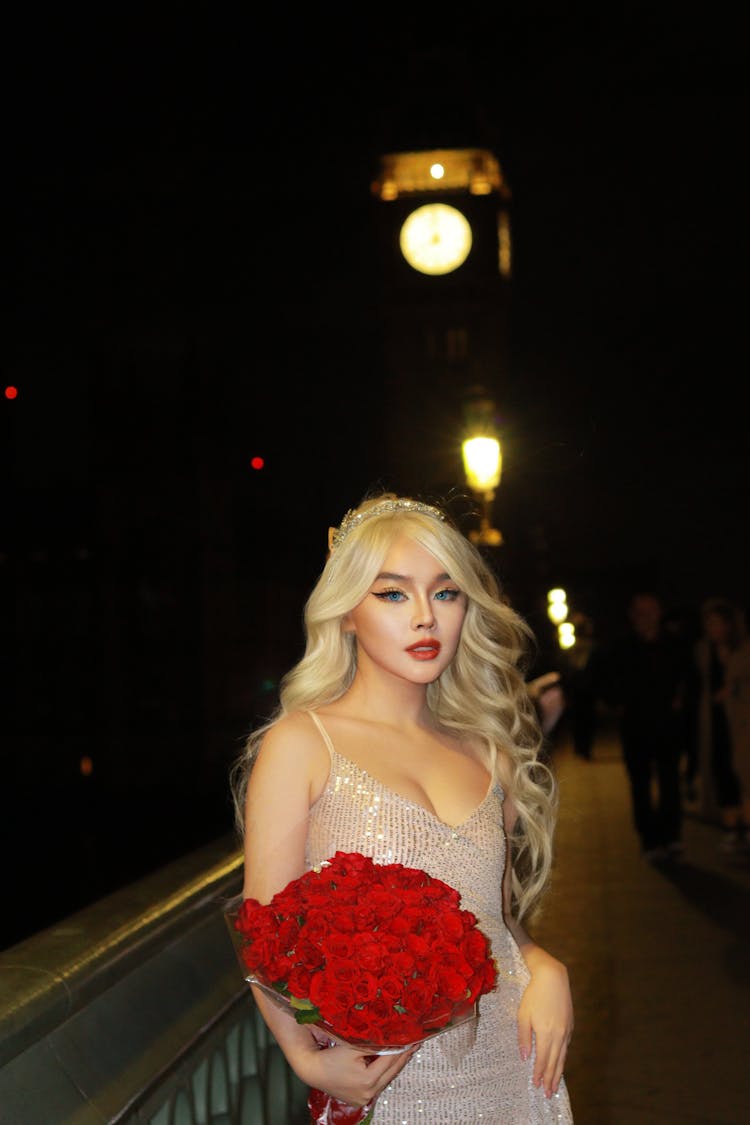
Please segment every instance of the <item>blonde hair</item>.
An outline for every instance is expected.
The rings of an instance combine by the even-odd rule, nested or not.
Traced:
[[[342,527],[304,610],[306,646],[302,659],[281,679],[279,704],[271,718],[252,732],[232,770],[231,781],[238,831],[243,831],[245,793],[251,764],[267,730],[284,715],[325,705],[344,695],[356,673],[357,651],[354,634],[342,631],[342,618],[365,598],[396,535],[407,534],[433,554],[467,597],[467,609],[455,659],[427,689],[427,703],[440,726],[483,743],[488,767],[498,781],[498,751],[502,751],[510,769],[503,782],[509,786],[518,814],[510,842],[513,876],[514,912],[519,919],[536,914],[550,879],[553,859],[552,849],[558,802],[557,782],[549,765],[542,760],[543,734],[524,680],[535,651],[535,637],[525,620],[506,603],[494,574],[477,549],[443,512],[388,492],[364,500]]]

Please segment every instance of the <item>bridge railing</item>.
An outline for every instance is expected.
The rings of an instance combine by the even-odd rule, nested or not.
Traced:
[[[230,837],[193,852],[0,954],[0,1124],[5,1125],[98,1125],[115,1122],[149,1125],[301,1125],[308,1120],[305,1088],[294,1075],[255,1006],[250,989],[243,980],[222,910],[240,891],[242,859]]]

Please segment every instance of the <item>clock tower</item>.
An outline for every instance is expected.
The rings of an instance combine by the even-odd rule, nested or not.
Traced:
[[[495,154],[486,148],[447,148],[389,153],[380,157],[372,192],[379,263],[379,304],[382,375],[386,408],[383,417],[383,462],[398,487],[441,492],[464,485],[461,446],[465,433],[467,403],[476,398],[477,391],[500,402],[509,360],[508,320],[512,258],[510,215],[511,193]]]

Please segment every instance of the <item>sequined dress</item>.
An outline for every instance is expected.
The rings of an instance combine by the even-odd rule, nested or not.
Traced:
[[[319,717],[310,712],[330,752],[331,769],[326,789],[310,811],[306,859],[308,866],[317,865],[339,851],[358,851],[381,863],[397,862],[425,870],[460,891],[462,908],[472,911],[490,940],[499,971],[497,989],[479,999],[479,1018],[428,1041],[377,1099],[373,1125],[540,1125],[548,1123],[572,1125],[573,1119],[565,1083],[561,1082],[558,1093],[549,1098],[532,1084],[533,1058],[524,1064],[519,1057],[516,1016],[519,1000],[529,978],[528,969],[502,917],[502,876],[505,852],[502,787],[493,782],[477,810],[460,826],[450,827],[421,805],[397,794],[336,751]]]

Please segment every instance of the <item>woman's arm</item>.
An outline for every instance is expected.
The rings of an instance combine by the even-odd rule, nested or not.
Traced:
[[[527,1059],[535,1045],[534,1085],[543,1087],[548,1097],[557,1092],[564,1068],[568,1047],[574,1027],[572,996],[566,966],[533,941],[512,913],[512,871],[510,849],[508,845],[503,885],[503,899],[506,924],[517,943],[532,977],[522,997],[518,1012],[518,1035],[521,1058]],[[507,798],[504,804],[506,835],[510,837],[517,815],[511,799]]]
[[[310,807],[324,787],[329,771],[329,755],[308,715],[291,715],[281,720],[267,732],[250,774],[245,805],[244,874],[243,896],[265,903],[305,870],[305,848]],[[299,1024],[254,986],[253,991],[258,1008],[292,1069],[306,1085],[322,1090],[351,1105],[364,1105],[378,1095],[408,1060],[412,1052],[375,1058],[343,1045],[321,1051],[320,1040],[327,1041],[316,1028]]]

